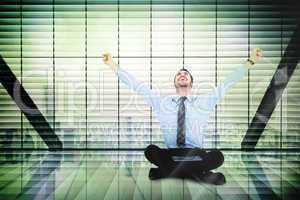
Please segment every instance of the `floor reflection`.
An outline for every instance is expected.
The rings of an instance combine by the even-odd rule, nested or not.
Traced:
[[[59,170],[60,165],[62,157],[62,154],[58,153],[53,153],[49,152],[51,153],[46,153],[42,159],[32,166],[29,166],[29,168],[26,168],[23,174],[30,173],[32,173],[30,179],[26,182],[24,186],[22,186],[23,190],[18,196],[18,198],[25,199],[55,199],[56,177],[56,171]]]
[[[57,152],[37,151],[11,152],[0,152],[0,199],[173,199],[294,199],[298,199],[300,184],[300,153],[290,152],[281,153],[271,152],[250,152],[228,151],[224,152],[225,158],[225,164],[218,170],[226,176],[227,181],[226,185],[218,186],[186,180],[173,179],[173,178],[154,181],[148,180],[148,172],[151,165],[145,159],[142,151],[73,151]]]
[[[242,158],[243,163],[244,163],[249,174],[249,180],[253,183],[254,187],[252,190],[254,189],[256,191],[249,192],[249,196],[253,199],[277,200],[282,199],[280,196],[282,194],[276,194],[273,190],[269,180],[265,173],[264,169],[262,168],[261,164],[258,160],[257,155],[253,154],[242,154],[241,158]],[[277,168],[278,168],[278,163],[273,163],[272,167]],[[279,161],[280,163],[280,158]]]

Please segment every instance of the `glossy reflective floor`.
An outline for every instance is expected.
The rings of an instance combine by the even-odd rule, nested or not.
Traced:
[[[225,164],[217,170],[225,174],[227,181],[226,185],[218,186],[205,183],[176,179],[172,178],[153,181],[148,180],[148,172],[151,165],[145,159],[142,151],[70,151],[58,152],[36,151],[25,151],[21,152],[1,151],[0,158],[0,199],[7,199],[168,199],[172,200],[181,199],[203,199],[207,200],[214,199],[299,199],[300,177],[300,153],[290,152],[270,152],[266,151],[254,152],[224,151]]]

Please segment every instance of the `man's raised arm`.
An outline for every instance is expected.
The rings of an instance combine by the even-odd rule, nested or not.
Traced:
[[[136,79],[134,75],[128,72],[122,68],[117,65],[113,60],[111,55],[108,53],[104,53],[103,56],[103,60],[104,64],[108,65],[115,73],[118,77],[128,88],[133,90],[139,94],[144,96],[144,98],[148,105],[152,106],[155,111],[157,111],[160,107],[160,103],[161,99],[159,94],[150,89],[150,87],[145,83]]]
[[[224,81],[217,87],[216,87],[212,93],[204,97],[202,104],[204,103],[205,104],[205,108],[209,111],[213,110],[216,104],[220,103],[219,102],[230,89],[238,82],[243,79],[247,72],[249,68],[250,68],[261,59],[262,55],[262,53],[261,49],[257,48],[256,48],[251,51],[250,57],[249,57],[243,66],[238,67],[226,77]]]

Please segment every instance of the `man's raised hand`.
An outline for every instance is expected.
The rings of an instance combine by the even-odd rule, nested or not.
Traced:
[[[250,60],[251,60],[255,63],[257,63],[262,57],[262,50],[259,48],[254,48],[251,52],[250,56]]]
[[[118,66],[113,60],[111,54],[109,53],[104,53],[102,54],[103,58],[103,63],[107,65],[112,69],[115,71],[117,70]]]

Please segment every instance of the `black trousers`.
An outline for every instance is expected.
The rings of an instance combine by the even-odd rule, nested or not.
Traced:
[[[193,174],[198,175],[217,168],[222,165],[224,161],[224,157],[221,151],[217,150],[207,151],[197,148],[191,148],[193,149],[186,148],[166,149],[162,149],[155,145],[149,145],[144,152],[145,156],[150,162],[159,167],[163,174],[166,175],[178,174],[185,175],[189,175]],[[183,157],[190,156],[200,156],[202,160],[190,161],[177,161],[172,158],[174,156],[179,156]]]

